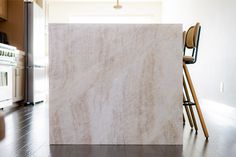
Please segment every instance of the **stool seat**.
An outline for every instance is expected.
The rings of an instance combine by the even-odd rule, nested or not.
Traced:
[[[183,56],[183,61],[187,63],[192,62],[194,61],[194,57],[190,56]]]

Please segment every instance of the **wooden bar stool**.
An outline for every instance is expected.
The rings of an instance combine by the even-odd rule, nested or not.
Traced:
[[[189,109],[190,113],[190,115],[188,112],[187,115],[189,114],[189,116],[191,115],[191,119],[193,124],[190,124],[190,126],[194,125],[195,130],[197,131],[198,129],[196,121],[193,110],[193,106],[195,106],[197,111],[198,116],[203,130],[205,137],[208,138],[209,136],[206,126],[200,107],[195,90],[189,73],[188,69],[186,65],[188,64],[192,64],[196,63],[197,59],[198,48],[200,35],[201,27],[199,23],[198,22],[195,26],[191,26],[188,30],[184,38],[184,46],[183,65],[183,70],[184,74],[183,79],[183,86],[184,96],[183,105]],[[187,50],[188,51],[191,51],[191,55],[186,55]],[[191,101],[190,95],[191,94],[192,99]],[[190,93],[189,91],[190,89]]]
[[[190,112],[189,106],[184,106],[187,116],[189,123],[191,128],[193,128],[193,120],[192,119],[194,118],[191,118],[195,116],[193,114],[192,116],[192,112]],[[182,46],[184,52],[185,47],[186,35],[186,31],[184,31],[183,34],[183,45]],[[184,90],[183,91],[183,102],[187,101],[186,100],[186,94]],[[185,118],[183,113],[183,122],[185,126]],[[190,114],[191,113],[191,116]],[[195,128],[196,130],[196,127]]]

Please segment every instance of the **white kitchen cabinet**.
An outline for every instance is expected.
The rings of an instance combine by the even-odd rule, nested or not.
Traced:
[[[14,84],[13,89],[14,87],[13,92],[13,102],[16,102],[24,100],[25,86],[25,69],[23,68],[15,68],[14,71],[15,71],[14,76],[14,82],[15,80]]]
[[[17,62],[17,66],[14,68],[13,69],[13,102],[23,101],[25,97],[25,56],[21,54],[25,54],[22,52],[16,56],[17,58],[16,57]]]

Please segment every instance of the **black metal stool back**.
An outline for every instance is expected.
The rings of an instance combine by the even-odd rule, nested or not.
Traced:
[[[184,38],[184,43],[185,41],[184,46],[185,44],[184,49],[184,56],[186,56],[186,52],[188,51],[192,51],[191,53],[191,57],[194,58],[190,61],[185,61],[186,64],[193,64],[197,61],[198,51],[199,42],[201,27],[199,23],[198,22],[195,26],[191,26],[188,30],[185,37]]]

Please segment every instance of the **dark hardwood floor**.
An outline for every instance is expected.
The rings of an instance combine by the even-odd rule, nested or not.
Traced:
[[[48,104],[43,103],[32,106],[21,106],[9,109],[4,109],[6,125],[6,136],[4,140],[0,142],[0,157],[26,157],[30,156],[37,157],[45,157],[49,156],[56,157],[159,157],[182,157],[180,156],[189,157],[236,157],[236,109],[231,107],[211,102],[202,102],[202,108],[208,128],[210,136],[208,142],[205,139],[199,123],[199,129],[198,134],[193,130],[191,130],[187,122],[184,128],[184,146],[159,146],[149,145],[145,146],[137,145],[117,145],[119,146],[111,145],[62,145],[58,146],[54,145],[49,146],[48,115]]]

